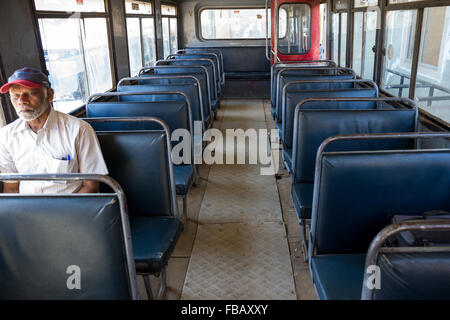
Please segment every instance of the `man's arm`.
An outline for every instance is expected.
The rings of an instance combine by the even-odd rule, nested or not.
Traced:
[[[4,181],[3,186],[3,193],[19,193],[19,186],[20,182],[9,183],[5,183]]]
[[[85,180],[87,181],[83,181],[82,187],[75,193],[98,193],[99,191],[99,182],[95,181]]]

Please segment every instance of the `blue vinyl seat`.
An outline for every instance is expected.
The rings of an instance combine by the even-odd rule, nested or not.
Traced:
[[[170,143],[170,133],[167,125],[160,120],[148,117],[142,121],[156,122],[162,126],[157,130],[119,131],[102,131],[97,134],[110,175],[120,183],[126,195],[129,209],[131,230],[136,268],[137,274],[143,274],[148,296],[153,297],[149,278],[150,274],[162,275],[162,282],[157,296],[162,297],[165,287],[165,268],[182,231],[182,224],[178,216],[178,209],[176,199],[173,166],[169,156],[171,152]],[[106,121],[124,122],[124,119],[98,119],[86,119],[91,122]],[[130,117],[130,121],[136,121]]]
[[[130,229],[125,199],[117,183],[107,176],[74,174],[58,175],[54,174],[40,175],[34,174],[34,180],[54,180],[58,177],[65,181],[72,179],[94,180],[103,183],[107,183],[113,189],[113,193],[55,195],[49,194],[30,195],[16,194],[0,194],[0,280],[0,299],[17,300],[84,300],[139,299],[133,253],[130,238]],[[24,175],[13,180],[29,180]],[[0,179],[5,180],[8,175],[3,174]]]
[[[346,137],[329,140],[320,148],[315,185],[309,249],[310,271],[316,291],[320,299],[361,299],[364,285],[363,281],[367,266],[365,264],[366,254],[373,239],[384,228],[389,225],[393,214],[413,215],[436,209],[450,210],[450,199],[447,194],[450,187],[450,149],[355,151],[325,151],[325,144],[342,143]],[[379,255],[381,274],[381,290],[375,290],[375,298],[384,299],[419,299],[434,296],[427,279],[436,284],[447,276],[450,259],[450,254],[425,258],[406,253],[387,256]],[[449,286],[436,290],[442,298],[450,298]],[[388,140],[401,140],[394,135],[385,134]],[[400,271],[415,265],[415,270],[410,273]],[[358,140],[363,141],[366,137],[360,136]],[[410,133],[408,141],[414,140]],[[423,267],[426,262],[429,267]]]
[[[305,100],[297,106],[295,113],[293,150],[292,159],[291,194],[302,231],[303,250],[306,255],[307,246],[306,223],[311,217],[316,159],[317,152],[321,143],[331,136],[345,134],[360,134],[402,132],[415,132],[417,127],[417,107],[411,108],[395,109],[382,98],[365,98],[365,100],[347,101],[352,98],[323,98],[313,101]],[[396,149],[413,149],[415,144],[408,140],[384,140],[382,141],[349,141],[333,144],[331,151],[373,150]],[[365,104],[366,109],[356,109]]]

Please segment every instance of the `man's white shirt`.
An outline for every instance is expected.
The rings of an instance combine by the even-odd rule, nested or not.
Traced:
[[[30,174],[41,173],[45,174],[54,173],[108,174],[99,143],[94,131],[90,125],[81,119],[51,109],[45,125],[37,133],[33,132],[25,120],[19,119],[0,129],[0,172],[5,173],[13,173]],[[51,193],[73,193],[81,188],[82,182],[72,182],[20,181],[20,193],[34,194]]]

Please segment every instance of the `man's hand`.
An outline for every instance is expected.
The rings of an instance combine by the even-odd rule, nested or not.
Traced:
[[[8,183],[4,182],[3,185],[3,193],[19,193],[19,186],[20,182]]]
[[[82,187],[76,192],[78,193],[98,193],[99,191],[99,183],[98,181],[94,181],[86,180],[87,181],[83,181]]]

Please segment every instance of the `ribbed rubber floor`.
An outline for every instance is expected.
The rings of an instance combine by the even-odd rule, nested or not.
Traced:
[[[260,166],[247,164],[243,165],[212,165],[198,220],[199,224],[186,276],[181,299],[296,299],[293,275],[285,227],[282,220],[281,210],[274,176],[260,176]],[[245,130],[249,128],[266,129],[262,100],[227,100],[220,105],[224,109],[217,129],[225,133],[227,128],[241,128]],[[237,147],[236,152],[247,153],[242,145]]]

